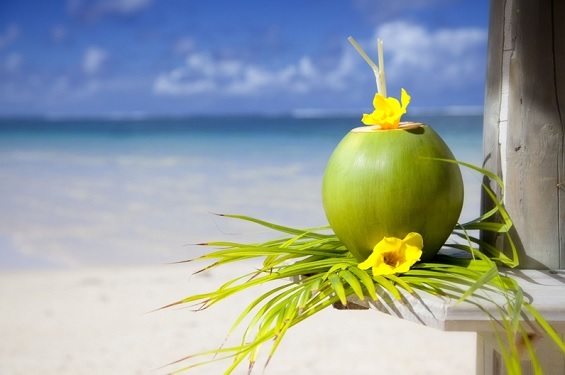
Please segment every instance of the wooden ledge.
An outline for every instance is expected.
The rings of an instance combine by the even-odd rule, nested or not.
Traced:
[[[474,297],[460,303],[453,299],[434,296],[420,291],[415,296],[404,291],[403,296],[404,301],[396,301],[387,291],[381,290],[377,301],[362,301],[352,297],[351,302],[357,305],[365,306],[410,321],[445,331],[458,331],[489,332],[493,330],[491,321],[487,312],[498,318],[499,314],[495,305],[487,300]],[[530,270],[514,270],[506,269],[501,271],[501,274],[511,277],[517,281],[524,291],[524,299],[532,304],[558,332],[565,332],[565,270],[552,271]],[[501,305],[505,302],[503,297],[490,292],[488,296]],[[478,307],[479,302],[486,312]]]

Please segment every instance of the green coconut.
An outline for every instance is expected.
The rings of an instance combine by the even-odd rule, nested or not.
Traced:
[[[455,159],[449,147],[431,127],[420,123],[402,123],[398,129],[382,130],[377,126],[364,126],[351,130],[338,145],[328,163],[323,180],[322,194],[324,210],[330,225],[337,236],[359,261],[365,260],[372,252],[375,245],[385,237],[404,238],[410,231],[421,234],[424,243],[421,261],[429,261],[443,246],[457,224],[463,204],[463,183],[459,165],[437,159]]]

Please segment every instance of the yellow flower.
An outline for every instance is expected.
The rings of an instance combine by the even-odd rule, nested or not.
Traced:
[[[359,268],[365,270],[372,267],[373,275],[387,275],[407,272],[413,264],[419,260],[422,254],[423,240],[421,235],[415,232],[411,232],[402,240],[395,237],[386,237],[374,247],[373,252],[366,260],[358,265]]]
[[[382,94],[376,93],[373,102],[375,109],[371,114],[364,114],[362,120],[365,125],[377,125],[381,127],[381,129],[395,129],[399,127],[400,119],[402,115],[406,113],[406,108],[410,102],[411,98],[403,88],[401,91],[401,105],[397,99],[391,97],[385,98]]]

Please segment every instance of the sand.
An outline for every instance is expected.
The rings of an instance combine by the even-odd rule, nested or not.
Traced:
[[[181,367],[183,363],[162,368],[167,363],[202,350],[217,348],[223,342],[229,328],[254,292],[204,311],[194,312],[183,306],[157,311],[153,310],[191,294],[213,289],[229,277],[249,272],[251,264],[241,264],[191,277],[196,265],[183,264],[148,267],[78,268],[63,270],[5,271],[0,273],[0,374],[164,374]],[[408,322],[374,311],[342,311],[329,308],[291,329],[264,373],[268,375],[291,374],[434,374],[475,374],[475,333],[443,332]],[[186,374],[222,374],[228,363],[224,362],[193,369]],[[245,364],[233,374],[245,374],[248,370]],[[262,364],[258,364],[252,373],[263,374]]]

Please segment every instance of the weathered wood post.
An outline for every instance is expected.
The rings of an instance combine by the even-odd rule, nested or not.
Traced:
[[[565,269],[565,151],[564,147],[565,127],[565,0],[491,0],[486,96],[484,115],[484,167],[498,174],[505,183],[504,203],[514,223],[516,244],[520,254],[520,268],[535,269]],[[486,238],[492,243],[496,242],[499,247],[505,247],[500,238]],[[492,205],[487,196],[483,201],[484,212]]]
[[[486,93],[484,115],[484,167],[500,176],[505,184],[505,192],[497,191],[514,223],[514,236],[520,257],[520,269],[565,269],[565,0],[491,0]],[[502,374],[506,372],[497,348],[496,336],[491,332],[478,331],[478,374]],[[537,352],[546,374],[565,374],[565,357],[547,337],[540,342]],[[565,300],[562,296],[563,286],[549,291],[556,294],[548,311],[565,311]],[[484,235],[487,241],[508,252],[508,245],[500,237]],[[546,290],[538,289],[531,295],[534,305],[547,290],[547,285]],[[487,195],[483,199],[483,213],[493,206]],[[528,360],[522,363],[524,373],[529,374],[533,370]],[[554,322],[563,321],[563,313]],[[556,272],[555,280],[561,276]],[[563,339],[563,330],[559,330]]]

